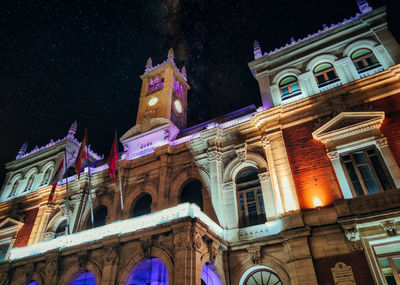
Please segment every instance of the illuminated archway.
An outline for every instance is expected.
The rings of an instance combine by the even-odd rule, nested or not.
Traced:
[[[134,266],[131,271],[128,277],[127,281],[127,285],[145,285],[149,284],[166,285],[168,284],[168,272],[166,266],[160,258],[151,257],[143,259]]]
[[[214,264],[210,263],[205,263],[203,266],[201,273],[201,285],[222,285],[222,282],[216,268]]]
[[[70,283],[73,285],[96,285],[96,280],[95,276],[91,271],[87,270],[83,272]]]

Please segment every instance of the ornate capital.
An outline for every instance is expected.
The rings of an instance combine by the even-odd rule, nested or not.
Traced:
[[[45,207],[44,211],[46,214],[50,214],[54,211],[55,207],[54,203],[48,203]]]
[[[239,158],[240,161],[243,162],[247,159],[247,143],[242,143],[244,144],[236,145],[234,148],[236,153]]]
[[[49,255],[46,260],[45,271],[48,274],[52,275],[57,273],[58,265],[58,256],[54,254],[50,255]]]
[[[193,242],[193,248],[199,251],[201,250],[203,242],[203,240],[200,234],[199,235],[198,233],[194,235]]]
[[[270,180],[270,174],[269,172],[265,172],[263,173],[259,173],[258,176],[260,181],[266,181]]]
[[[118,258],[118,247],[114,246],[106,246],[105,248],[104,246],[104,251],[103,260],[105,265],[110,265],[115,264]]]
[[[250,260],[252,261],[254,265],[259,264],[260,264],[261,259],[261,255],[260,248],[259,246],[255,247],[248,247],[247,249],[249,256]]]
[[[211,241],[208,245],[209,258],[209,262],[213,264],[215,263],[216,258],[218,254],[218,249],[216,245],[212,242]]]
[[[383,138],[380,138],[376,140],[376,144],[380,147],[383,147],[388,145],[387,138],[385,137],[381,137]]]
[[[223,191],[225,191],[234,190],[235,186],[235,183],[231,181],[232,182],[228,182],[223,184]]]
[[[213,151],[208,150],[207,152],[208,160],[211,161],[221,161],[222,159],[222,154],[221,152],[216,150],[211,150]]]
[[[339,159],[339,153],[336,151],[332,151],[327,153],[328,157],[332,160],[335,159]]]
[[[188,248],[189,242],[189,236],[188,232],[179,232],[174,234],[174,241],[175,251],[178,251],[183,250]]]
[[[397,230],[395,222],[393,220],[389,220],[389,221],[382,222],[381,225],[383,229],[388,237],[393,237],[397,235]]]
[[[265,135],[263,135],[261,139],[262,146],[265,148],[269,147],[271,144],[271,143],[267,136]]]

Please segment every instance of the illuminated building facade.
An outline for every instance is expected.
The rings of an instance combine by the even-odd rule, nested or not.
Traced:
[[[259,85],[263,106],[256,108],[252,106],[186,129],[188,84],[185,68],[179,69],[175,66],[173,49],[169,50],[167,60],[154,67],[150,58],[143,73],[136,124],[119,139],[124,147],[120,161],[124,211],[122,211],[118,180],[112,184],[105,159],[89,150],[90,169],[85,167],[80,179],[69,172],[57,188],[54,202],[47,202],[51,187],[49,183],[65,156],[67,161],[74,159],[81,143],[75,139],[76,124],[72,125],[65,138],[28,152],[24,144],[15,160],[5,165],[8,172],[1,190],[0,225],[0,284],[241,284],[400,284],[400,211],[400,48],[387,27],[385,8],[372,10],[365,1],[358,1],[360,12],[356,16],[270,52],[263,53],[258,43],[253,44],[255,60],[248,64]],[[91,222],[90,200],[93,204],[94,228]]]

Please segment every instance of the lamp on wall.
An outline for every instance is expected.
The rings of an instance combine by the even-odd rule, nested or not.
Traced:
[[[318,197],[314,197],[313,200],[314,207],[318,209],[322,206],[322,202],[321,201]]]

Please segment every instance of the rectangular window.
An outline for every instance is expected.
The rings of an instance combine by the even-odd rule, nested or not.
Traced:
[[[359,196],[377,193],[394,188],[394,184],[386,167],[375,147],[371,147],[366,149],[356,151],[341,156],[341,160],[344,166],[345,172],[354,196]]]
[[[0,262],[3,261],[7,258],[7,253],[9,248],[9,244],[7,243],[8,244],[4,244],[0,245]]]

